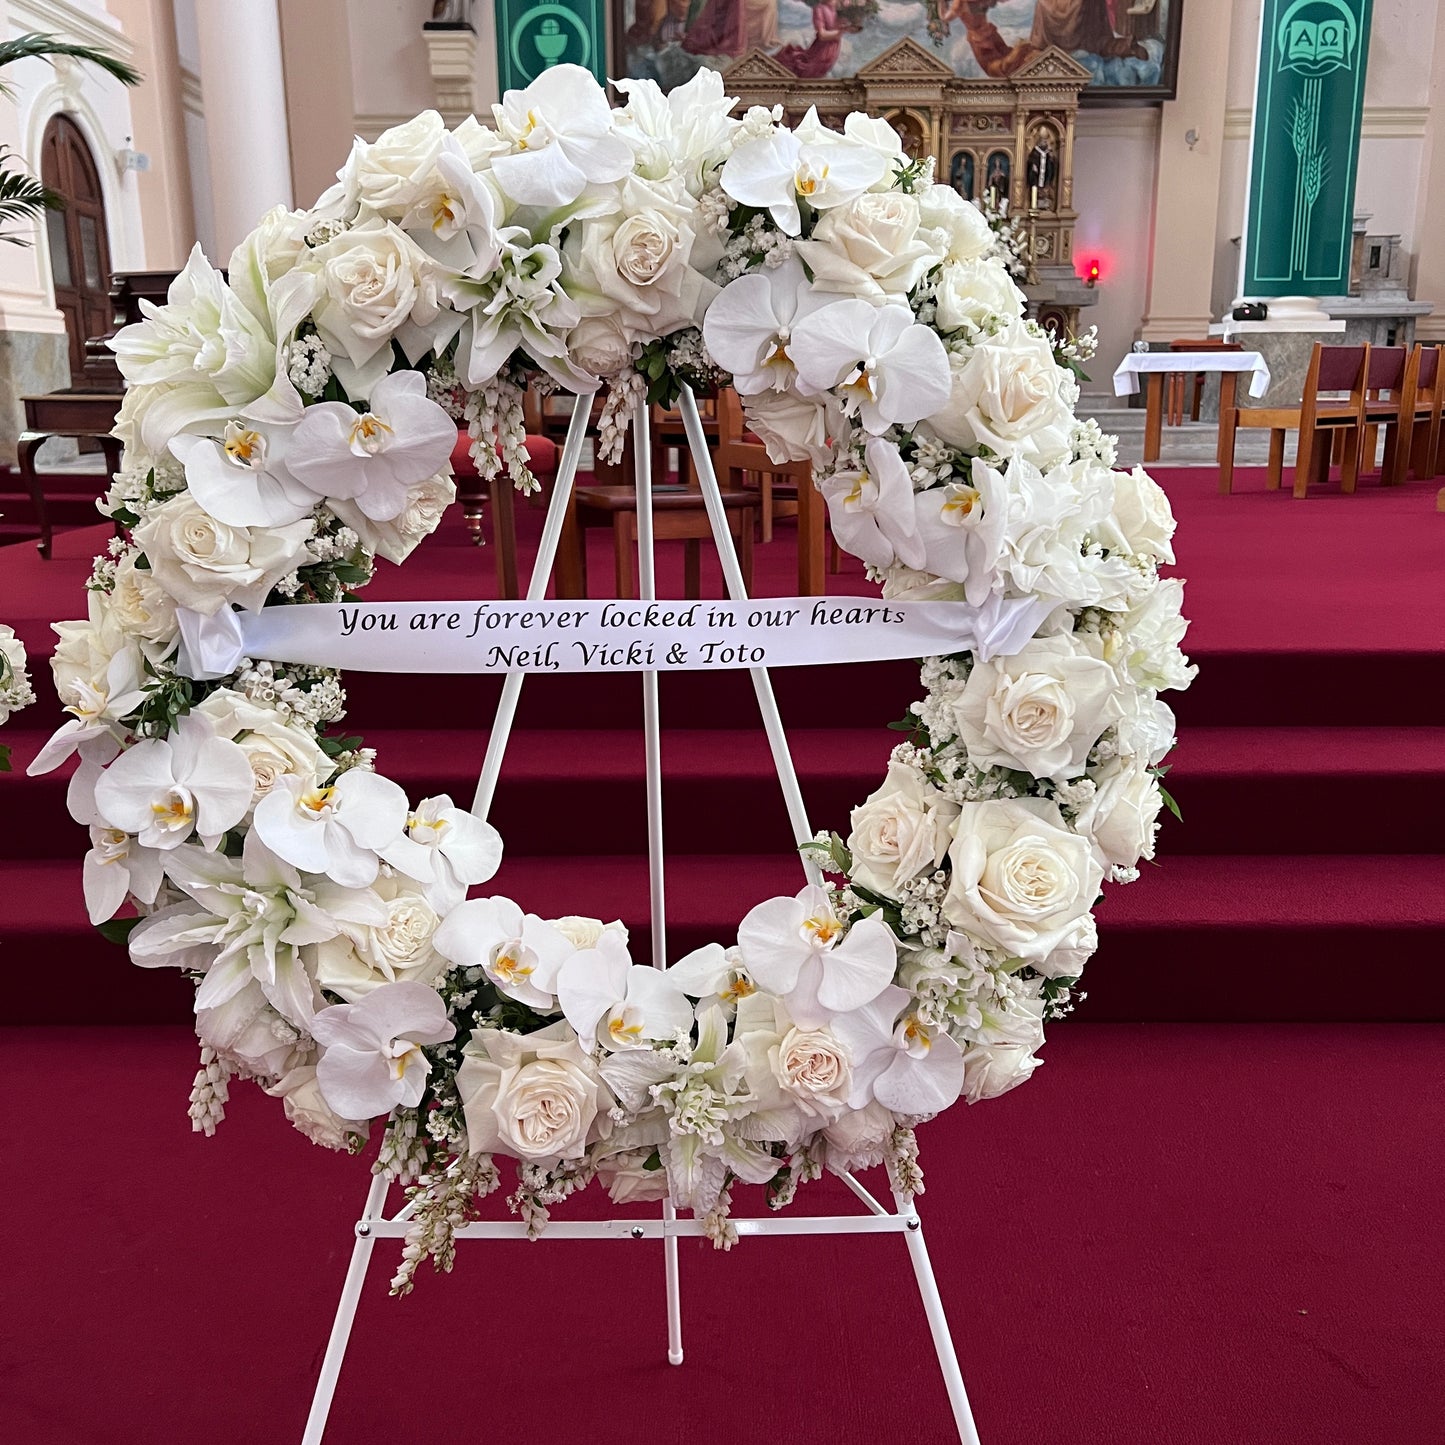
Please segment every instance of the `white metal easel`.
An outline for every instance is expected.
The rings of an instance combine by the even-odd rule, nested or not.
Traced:
[[[739,1236],[838,1234],[902,1234],[907,1246],[962,1445],[980,1445],[918,1215],[911,1200],[896,1194],[891,1212],[849,1173],[840,1177],[868,1212],[858,1215],[817,1217],[784,1215],[732,1220]],[[404,1238],[415,1206],[408,1204],[392,1217],[385,1214],[388,1181],[376,1174],[357,1225],[352,1255],[303,1438],[303,1445],[321,1445],[372,1250],[377,1239]],[[678,1238],[703,1235],[702,1220],[678,1218],[669,1200],[661,1217],[549,1223],[547,1239],[662,1240],[666,1273],[668,1357],[674,1366],[683,1363]],[[652,951],[655,966],[664,967],[667,960],[658,681],[657,672],[643,672],[644,725]],[[591,398],[576,397],[526,599],[542,600],[548,585],[586,433]],[[744,601],[747,594],[693,392],[684,388],[679,405],[730,599]],[[749,670],[796,842],[809,842],[812,833],[767,668]],[[639,590],[642,601],[656,598],[649,408],[643,403],[633,416],[634,471],[638,508]],[[512,672],[505,680],[472,809],[482,819],[489,812],[516,712],[524,674]],[[526,1225],[522,1221],[471,1222],[455,1231],[457,1240],[526,1238]],[[821,880],[816,863],[805,853],[803,864],[809,883]]]

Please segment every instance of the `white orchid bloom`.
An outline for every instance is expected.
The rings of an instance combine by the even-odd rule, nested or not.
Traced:
[[[738,146],[721,169],[720,184],[725,193],[745,205],[768,210],[776,224],[790,237],[801,234],[800,204],[822,210],[847,203],[866,192],[885,175],[888,162],[884,156],[872,148],[845,140],[841,135],[829,141],[820,138],[831,133],[818,131],[819,139],[806,141],[794,132],[779,129]]]
[[[341,923],[385,925],[387,913],[384,903],[370,890],[349,890],[322,878],[304,886],[297,872],[272,853],[253,829],[247,836],[240,859],[191,847],[176,850],[167,860],[167,875],[189,898],[149,916],[130,935],[131,960],[144,967],[173,966],[206,974],[194,1000],[198,1012],[221,1007],[255,982],[273,1008],[295,1028],[307,1028],[320,996],[300,954],[301,948],[336,936]]]
[[[792,257],[781,266],[747,274],[733,280],[714,298],[703,319],[703,334],[708,351],[718,365],[732,374],[734,386],[740,395],[800,390],[806,393],[817,389],[798,385],[798,373],[791,352],[793,328],[803,319],[831,302],[809,284],[801,262]]]
[[[240,822],[249,809],[255,780],[246,752],[233,742],[217,737],[210,720],[194,712],[183,717],[167,738],[144,739],[126,750],[107,769],[95,784],[95,806],[105,822],[136,836],[142,846],[168,850],[177,848],[195,833],[207,848],[215,848],[226,831]]]
[[[273,527],[296,522],[313,510],[325,494],[319,494],[288,472],[284,458],[294,428],[231,420],[219,439],[186,434],[173,439],[169,449],[185,468],[188,492],[210,516],[227,525]]]
[[[317,787],[300,777],[284,776],[256,806],[252,827],[264,843],[282,859],[309,873],[327,875],[345,887],[368,888],[379,872],[378,852],[390,848],[404,832],[408,811],[406,795],[395,782],[365,769],[351,768],[329,786]]]
[[[827,502],[831,528],[840,548],[881,569],[897,561],[914,568],[924,565],[925,549],[918,531],[915,500],[910,473],[895,446],[879,437],[870,437],[865,448],[866,467],[835,472],[820,485]]]
[[[478,967],[501,993],[539,1011],[554,1010],[558,971],[576,952],[575,946],[551,924],[523,910],[509,898],[496,896],[466,901],[451,909],[433,937],[433,946],[443,957],[463,967]]]
[[[84,858],[82,875],[84,895],[90,922],[97,925],[115,916],[128,896],[134,896],[142,905],[154,904],[163,878],[164,856],[161,851],[144,846],[125,831],[101,824],[90,824],[91,847]]]
[[[886,925],[876,915],[855,923],[846,930],[824,889],[809,885],[792,898],[777,897],[755,906],[739,926],[739,948],[744,966],[756,986],[780,997],[798,1027],[819,1028],[838,1014],[852,1011],[872,1001],[893,980],[897,959],[896,943]]]
[[[990,594],[994,581],[994,569],[1006,516],[999,510],[987,508],[982,490],[971,480],[954,480],[914,495],[917,528],[924,547],[923,570],[954,583],[969,583],[970,601]]]
[[[849,415],[856,415],[867,430],[877,435],[893,424],[911,424],[941,409],[950,398],[952,383],[947,354],[935,331],[915,321],[910,307],[896,303],[875,306],[859,298],[837,301],[809,313],[794,327],[794,360],[801,380],[816,391],[837,388]]]
[[[915,1001],[906,989],[891,985],[869,1004],[832,1020],[832,1034],[848,1048],[852,1056],[853,1084],[849,1107],[860,1110],[873,1100],[898,1115],[935,1115],[956,1101],[964,1084],[963,1054],[951,1035],[934,1025],[924,1023],[914,1012],[903,1012]]]
[[[448,132],[437,157],[432,190],[403,218],[402,225],[424,251],[443,266],[463,275],[478,277],[488,274],[496,265],[500,248],[498,225],[503,205],[493,184],[476,172],[459,138]]]
[[[352,500],[367,517],[382,522],[396,518],[407,505],[409,488],[444,469],[457,440],[457,422],[426,395],[426,380],[418,371],[402,370],[390,374],[372,389],[367,411],[360,413],[344,402],[320,403],[309,407],[291,439],[286,465],[294,477],[316,495]]]
[[[565,64],[548,68],[525,89],[506,92],[500,104],[492,106],[496,132],[512,145],[510,152],[493,156],[492,170],[500,186],[515,204],[553,209],[574,202],[588,185],[618,181],[632,169],[633,157],[630,147],[613,130],[612,112],[604,92],[590,72],[577,65]]]
[[[86,763],[107,762],[119,748],[115,723],[142,705],[146,697],[142,688],[143,658],[137,646],[128,642],[111,657],[100,678],[78,677],[70,682],[69,691],[76,700],[63,709],[72,715],[48,740],[26,770],[31,777],[52,771],[78,750]]]
[[[583,1048],[590,1051],[599,1041],[609,1051],[646,1047],[653,1040],[671,1040],[691,1029],[695,1011],[680,987],[665,971],[631,963],[624,941],[617,935],[604,933],[595,948],[578,951],[564,963],[557,977],[557,998],[567,1019],[577,1033]]]
[[[502,859],[503,845],[499,832],[490,824],[455,806],[449,794],[423,799],[407,818],[405,835],[385,851],[385,860],[417,881],[426,884],[436,910],[443,914],[462,902],[469,886],[482,883],[494,876]]]
[[[751,981],[743,967],[740,952],[736,946],[726,949],[716,943],[709,943],[678,960],[667,969],[666,976],[688,996],[699,1001],[699,1010],[710,1005],[719,1006],[729,1018],[739,1003],[757,992],[756,985]]]
[[[431,1066],[421,1047],[453,1039],[455,1030],[441,998],[433,989],[416,982],[404,981],[383,985],[358,1003],[336,1005],[319,1011],[310,1021],[310,1032],[325,1050],[317,1063],[316,1081],[327,1104],[345,1119],[366,1120],[399,1107],[415,1107],[421,1100]]]

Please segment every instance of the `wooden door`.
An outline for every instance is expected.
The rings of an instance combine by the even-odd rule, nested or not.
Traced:
[[[72,384],[79,382],[85,362],[84,344],[88,337],[104,335],[111,325],[110,264],[103,197],[95,162],[80,130],[68,116],[56,115],[49,122],[42,142],[41,179],[64,199],[65,209],[46,211],[45,222],[54,286],[55,306],[65,315]]]

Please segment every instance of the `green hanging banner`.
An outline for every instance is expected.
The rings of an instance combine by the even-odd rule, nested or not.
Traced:
[[[1245,243],[1244,297],[1344,295],[1348,292],[1356,173],[1372,0],[1264,0]]]
[[[606,84],[607,70],[604,0],[509,0],[494,0],[499,78],[501,91],[524,88],[547,69],[557,64],[570,63],[589,69],[600,82]]]

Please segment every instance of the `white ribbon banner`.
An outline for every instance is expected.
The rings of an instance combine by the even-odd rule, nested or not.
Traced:
[[[992,596],[980,607],[959,601],[893,602],[858,597],[789,597],[723,601],[550,600],[535,602],[475,601],[275,605],[254,613],[224,609],[209,617],[181,609],[179,671],[197,680],[227,676],[248,659],[366,671],[404,673],[609,672],[729,669],[900,659],[973,651],[982,659],[1014,653],[1028,641],[1053,605],[1036,599],[1008,600]]]

